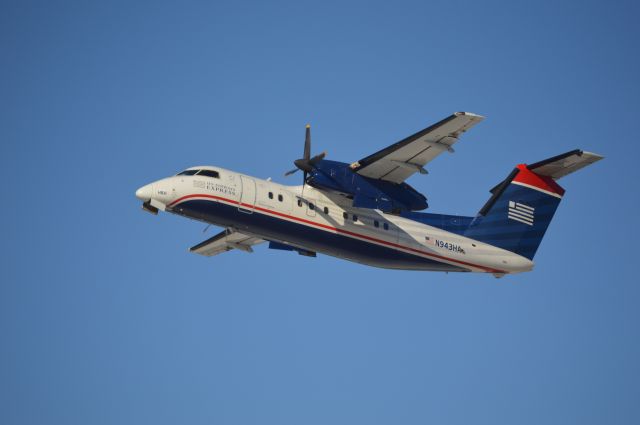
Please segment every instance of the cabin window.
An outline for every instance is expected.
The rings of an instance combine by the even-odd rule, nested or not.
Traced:
[[[354,214],[352,217],[352,220],[355,222],[359,221],[358,220],[358,216]]]
[[[269,199],[273,199],[273,192],[269,192],[268,195]]]
[[[297,203],[299,207],[302,207],[302,200],[300,199],[298,199]]]
[[[188,176],[191,176],[196,174],[199,171],[197,170],[186,170],[182,172],[176,175]]]
[[[343,217],[346,221],[348,218],[348,214],[347,212],[343,212]]]
[[[329,214],[329,210],[328,207],[324,207],[323,212],[324,210],[324,214]]]
[[[309,208],[310,210],[314,210],[315,209],[315,205],[313,203],[309,203]]]
[[[202,176],[201,175],[213,178],[220,178],[219,174],[217,171],[209,170],[201,170],[198,172],[198,176]]]
[[[383,223],[383,226],[384,230],[389,230],[389,226],[388,223],[384,222],[386,223]]]
[[[283,197],[280,193],[278,196],[278,200],[279,202],[283,202]]]
[[[374,227],[378,228],[379,226],[379,222],[378,220],[374,220]]]

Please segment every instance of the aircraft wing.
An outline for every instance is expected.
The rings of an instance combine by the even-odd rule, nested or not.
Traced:
[[[351,168],[360,175],[375,179],[379,179],[396,183],[401,183],[416,172],[425,173],[424,166],[444,151],[453,152],[452,145],[457,142],[459,136],[470,128],[484,119],[482,116],[467,112],[457,112],[452,115],[425,129],[352,164]]]
[[[190,252],[206,256],[213,256],[234,249],[238,249],[247,252],[253,252],[252,246],[265,241],[261,239],[253,237],[230,229],[226,229],[218,234],[190,248]]]
[[[548,176],[556,180],[569,174],[574,172],[603,158],[601,155],[600,155],[578,149],[526,166],[531,170],[540,175]]]

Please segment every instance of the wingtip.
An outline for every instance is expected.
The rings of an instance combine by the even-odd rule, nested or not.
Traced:
[[[592,158],[592,161],[595,162],[601,160],[605,158],[604,156],[596,153],[586,151],[582,151],[582,155],[586,155]]]
[[[485,119],[485,116],[484,116],[470,112],[460,111],[453,114],[456,116],[468,116],[476,119],[481,120]]]

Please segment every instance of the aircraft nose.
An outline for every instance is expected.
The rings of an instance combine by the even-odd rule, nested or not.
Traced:
[[[153,189],[151,184],[148,184],[138,189],[135,194],[138,199],[145,201],[149,201],[152,197]]]

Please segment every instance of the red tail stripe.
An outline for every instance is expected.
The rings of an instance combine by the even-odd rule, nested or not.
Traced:
[[[550,177],[537,174],[527,168],[526,164],[520,164],[516,167],[521,171],[516,176],[513,181],[518,182],[541,189],[545,191],[554,193],[562,196],[566,191],[561,187]]]

